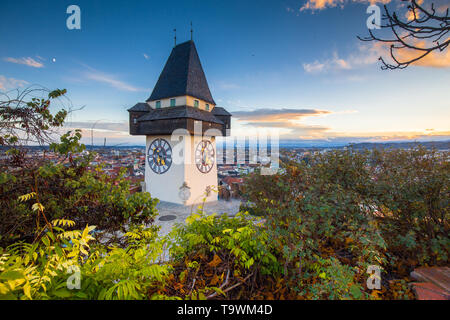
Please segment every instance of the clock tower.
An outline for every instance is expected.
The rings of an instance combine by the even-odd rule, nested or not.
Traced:
[[[202,202],[205,197],[207,202],[218,200],[217,185],[217,157],[215,136],[229,136],[231,115],[223,108],[217,106],[211,94],[194,42],[191,40],[175,46],[170,55],[149,98],[144,102],[138,103],[128,110],[130,135],[146,135],[145,189],[154,197],[164,201],[186,205],[190,205]]]

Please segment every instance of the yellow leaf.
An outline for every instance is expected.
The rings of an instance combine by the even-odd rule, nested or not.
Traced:
[[[42,212],[44,211],[44,206],[40,203],[38,202],[32,205],[32,209],[33,211],[37,211],[38,210]]]
[[[31,294],[31,287],[29,283],[28,282],[24,285],[23,290],[25,295],[30,299],[32,299]]]

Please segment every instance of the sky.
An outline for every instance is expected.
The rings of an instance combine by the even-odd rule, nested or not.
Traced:
[[[82,109],[71,113],[65,128],[83,128],[84,142],[90,143],[92,129],[95,144],[102,144],[106,137],[108,145],[120,144],[124,145],[145,144],[145,137],[128,135],[128,108],[148,98],[174,45],[174,28],[178,43],[190,40],[190,21],[193,25],[193,37],[213,96],[217,104],[232,113],[232,136],[243,136],[260,132],[277,133],[281,139],[298,139],[306,142],[339,143],[370,141],[441,140],[450,139],[450,50],[432,55],[418,64],[403,70],[381,70],[378,56],[386,54],[385,48],[375,43],[361,42],[356,36],[367,36],[368,0],[299,0],[247,1],[243,0],[151,1],[62,1],[1,0],[0,5],[0,91],[6,92],[36,84],[50,89],[65,88],[73,106]],[[81,15],[81,29],[68,30],[66,22],[70,15],[66,11],[71,4],[79,5]],[[392,8],[402,10],[399,0],[382,0]],[[437,8],[449,8],[448,0],[436,0]]]

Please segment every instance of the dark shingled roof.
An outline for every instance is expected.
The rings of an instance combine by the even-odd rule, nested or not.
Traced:
[[[126,111],[139,112],[147,112],[151,110],[151,107],[147,104],[149,103],[138,103],[131,108]]]
[[[222,107],[217,107],[217,106],[213,108],[211,112],[215,115],[222,116],[231,116],[231,114]]]
[[[174,47],[154,88],[152,93],[147,101],[180,96],[189,95],[206,101],[210,103],[215,104],[210,91],[195,45],[193,41],[187,41]]]
[[[223,122],[215,117],[211,112],[203,110],[189,106],[178,106],[176,107],[170,107],[151,110],[150,112],[138,118],[138,122],[146,121],[150,121],[166,119],[187,118],[209,122],[223,124]]]

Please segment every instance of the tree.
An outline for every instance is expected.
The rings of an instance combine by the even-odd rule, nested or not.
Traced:
[[[434,2],[427,9],[421,0],[401,0],[408,3],[407,9],[409,14],[404,18],[400,18],[400,12],[390,11],[385,4],[383,13],[381,29],[388,29],[391,34],[392,38],[386,38],[377,36],[369,29],[369,36],[363,38],[358,36],[358,39],[365,41],[373,41],[390,44],[390,55],[394,63],[387,62],[385,58],[381,57],[378,59],[383,63],[382,70],[403,69],[407,67],[411,64],[424,58],[432,52],[444,52],[450,43],[450,38],[446,37],[450,29],[450,22],[449,11],[448,7],[444,13],[440,13],[435,9]]]
[[[1,93],[2,99],[0,102],[0,145],[5,146],[34,143],[42,145],[51,141],[50,134],[53,133],[53,129],[62,125],[71,108],[67,103],[63,103],[63,108],[53,115],[49,109],[51,101],[56,99],[61,101],[64,97],[66,90],[57,89],[52,92],[42,87],[32,86],[21,91],[15,90],[9,92]],[[65,102],[71,102],[67,97]],[[11,140],[14,136],[16,139]]]
[[[66,89],[50,91],[44,88],[28,88],[21,92],[17,91],[17,96],[12,98],[5,93],[6,100],[0,102],[0,146],[7,151],[0,158],[0,246],[7,245],[19,240],[29,242],[35,241],[43,235],[43,230],[50,229],[49,222],[55,219],[66,218],[72,220],[78,225],[95,225],[101,230],[95,234],[99,237],[106,233],[111,240],[117,231],[123,232],[134,224],[148,224],[152,222],[156,213],[155,207],[157,200],[151,198],[148,193],[129,194],[129,182],[123,179],[124,169],[116,178],[112,179],[104,173],[100,165],[94,167],[90,163],[96,153],[85,151],[85,145],[80,143],[81,137],[81,130],[70,131],[60,136],[59,142],[52,142],[55,136],[61,128],[68,113],[73,110],[70,106],[53,112],[49,109],[54,109],[53,102],[71,101],[64,97]],[[26,157],[30,144],[49,145],[49,150],[53,152],[51,159],[45,151],[42,155],[35,153]],[[29,195],[24,202],[22,195]]]
[[[0,93],[0,147],[7,147],[10,161],[9,165],[18,166],[24,165],[25,154],[27,150],[25,146],[32,144],[42,145],[47,144],[52,142],[52,136],[56,131],[56,129],[62,126],[67,116],[72,110],[70,100],[64,96],[67,90],[63,89],[57,89],[52,91],[40,86],[31,86],[21,91],[18,89],[7,92]],[[54,114],[50,110],[51,101],[58,101],[61,109]]]

